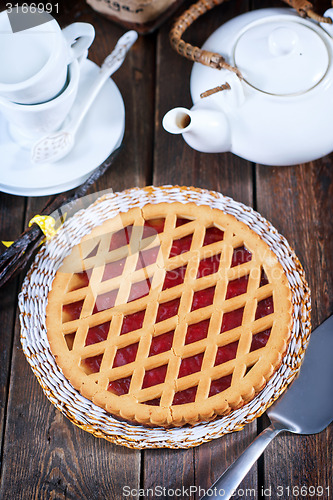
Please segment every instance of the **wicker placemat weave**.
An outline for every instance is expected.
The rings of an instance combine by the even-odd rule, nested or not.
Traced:
[[[66,222],[56,235],[42,247],[24,281],[19,298],[21,329],[21,340],[24,353],[45,394],[54,405],[76,425],[98,437],[102,437],[114,443],[137,449],[154,448],[189,448],[222,436],[227,433],[241,429],[263,413],[282,393],[298,372],[307,346],[311,329],[310,318],[310,293],[301,264],[287,242],[270,223],[254,210],[219,193],[195,188],[172,186],[134,188],[123,192],[108,194],[86,209],[79,212]],[[281,366],[263,390],[251,402],[227,416],[208,423],[202,423],[192,427],[166,429],[162,428],[147,428],[117,420],[76,391],[62,374],[50,351],[45,325],[45,311],[48,293],[56,272],[65,257],[78,242],[96,226],[119,213],[124,212],[133,207],[141,207],[148,203],[173,202],[193,202],[199,205],[208,205],[233,215],[259,234],[277,256],[286,273],[292,292],[294,322],[290,344]]]

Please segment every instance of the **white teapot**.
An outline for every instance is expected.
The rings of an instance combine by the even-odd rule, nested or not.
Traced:
[[[194,105],[191,110],[179,107],[171,110],[163,118],[163,128],[173,134],[182,134],[185,141],[197,151],[214,153],[230,151],[250,161],[268,165],[290,165],[312,161],[333,151],[332,119],[333,115],[333,24],[321,23],[299,17],[294,10],[271,8],[249,12],[239,16],[226,23],[213,33],[205,43],[202,49],[218,52],[223,48],[225,59],[242,73],[242,79],[236,73],[227,69],[217,70],[195,62],[191,76],[191,94]],[[325,16],[333,19],[333,7],[325,12]],[[200,97],[203,93],[208,96]]]

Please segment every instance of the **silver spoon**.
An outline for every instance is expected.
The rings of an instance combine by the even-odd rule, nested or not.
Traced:
[[[132,30],[123,35],[118,41],[113,51],[104,61],[94,83],[89,89],[89,94],[83,106],[78,112],[77,116],[73,116],[69,124],[63,129],[40,139],[33,145],[31,153],[31,161],[36,164],[43,163],[52,163],[58,161],[67,155],[72,149],[75,143],[75,136],[83,120],[101,89],[110,76],[117,71],[122,64],[125,58],[127,53],[138,37],[138,33]]]

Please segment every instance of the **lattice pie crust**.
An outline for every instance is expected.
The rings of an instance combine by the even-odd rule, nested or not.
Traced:
[[[254,398],[279,367],[288,344],[292,323],[291,294],[287,278],[276,256],[255,232],[232,216],[204,205],[173,203],[146,204],[143,208],[132,208],[95,228],[74,247],[57,272],[48,296],[46,315],[47,333],[52,353],[65,376],[80,393],[116,417],[144,425],[169,427],[208,421],[231,412]]]

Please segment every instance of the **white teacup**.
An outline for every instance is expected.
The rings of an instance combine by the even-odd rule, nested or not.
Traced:
[[[77,94],[80,76],[80,66],[78,60],[75,59],[69,66],[67,86],[59,96],[42,104],[29,105],[19,104],[0,98],[0,110],[8,121],[10,133],[15,142],[19,143],[23,147],[29,148],[38,139],[60,128],[61,125],[69,113]]]
[[[85,23],[74,23],[61,30],[56,20],[52,18],[49,22],[27,29],[13,33],[6,10],[0,14],[0,96],[18,104],[37,104],[46,102],[60,94],[66,85],[68,66],[75,60],[85,57],[90,46],[94,39],[95,32],[92,25]]]

